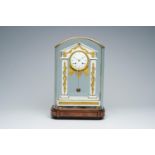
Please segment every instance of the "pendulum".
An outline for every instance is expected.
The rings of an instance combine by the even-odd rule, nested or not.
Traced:
[[[79,71],[77,69],[77,71],[78,77],[77,75],[78,81],[78,87],[76,89],[77,92],[80,92],[81,90],[79,86]]]

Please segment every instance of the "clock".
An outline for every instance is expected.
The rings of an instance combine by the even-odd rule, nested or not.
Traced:
[[[92,38],[82,37],[74,37],[65,40],[59,43],[55,47],[55,102],[51,110],[51,114],[52,118],[59,118],[59,119],[63,118],[94,119],[102,119],[105,112],[103,106],[103,87],[104,73],[103,75],[104,69],[104,51],[105,47],[100,43]]]
[[[73,53],[70,57],[70,65],[72,68],[73,69],[77,71],[81,71],[87,68],[88,66],[88,62],[89,60],[87,54],[83,53],[85,52],[79,51],[77,51]]]

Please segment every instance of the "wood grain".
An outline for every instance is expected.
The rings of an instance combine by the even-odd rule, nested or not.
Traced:
[[[53,107],[52,105],[51,112],[51,117],[57,119],[103,119],[105,114],[105,112],[104,108],[100,107],[96,108],[97,107],[93,108],[78,108],[74,107],[76,108],[66,107],[59,107],[54,105]]]

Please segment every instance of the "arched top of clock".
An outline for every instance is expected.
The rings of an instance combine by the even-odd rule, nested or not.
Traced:
[[[105,46],[96,40],[92,38],[81,36],[77,37],[71,37],[60,42],[56,45],[54,46],[56,47],[68,41],[76,39],[84,39],[89,40],[95,43],[100,46],[100,47],[105,48]]]

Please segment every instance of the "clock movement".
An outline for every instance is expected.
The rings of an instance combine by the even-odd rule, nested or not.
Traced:
[[[103,106],[103,96],[104,64],[104,51],[105,47],[97,41],[93,39],[85,37],[74,37],[61,42],[55,46],[55,104],[52,106],[51,113],[52,118],[56,118],[89,119],[102,119],[105,112]]]

